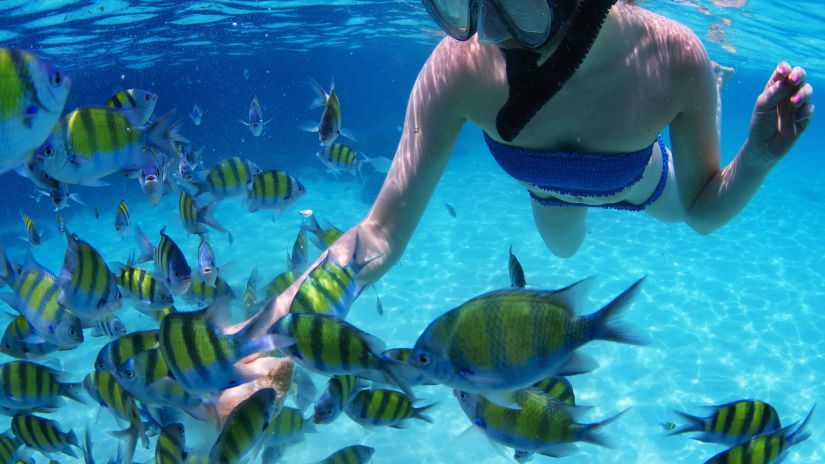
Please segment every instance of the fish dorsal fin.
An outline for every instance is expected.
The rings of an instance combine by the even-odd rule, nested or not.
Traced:
[[[550,293],[545,301],[554,303],[561,307],[568,309],[573,315],[576,311],[576,308],[580,308],[587,297],[594,281],[596,277],[592,276],[581,280],[568,286]]]

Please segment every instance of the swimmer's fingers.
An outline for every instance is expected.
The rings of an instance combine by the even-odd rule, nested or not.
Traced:
[[[768,81],[762,92],[766,91],[777,82],[785,79],[790,73],[792,69],[789,63],[783,61],[779,64],[777,66],[772,75]]]
[[[798,133],[803,132],[807,127],[813,115],[815,107],[811,102],[806,103],[795,112],[794,118],[798,129]]]

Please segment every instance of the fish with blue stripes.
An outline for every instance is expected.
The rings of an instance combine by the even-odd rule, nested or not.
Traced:
[[[8,324],[0,341],[0,352],[14,358],[33,360],[41,358],[60,349],[58,345],[41,340],[34,343],[26,341],[31,339],[30,337],[38,338],[34,329],[29,323],[24,316],[18,315]]]
[[[34,155],[42,159],[45,172],[59,181],[72,184],[96,184],[100,178],[119,171],[134,171],[146,165],[148,157],[153,156],[152,150],[172,157],[176,155],[172,142],[187,143],[178,132],[179,121],[172,121],[172,114],[168,113],[157,120],[144,126],[135,126],[130,123],[126,115],[118,109],[104,106],[85,106],[76,109],[60,119],[50,135]]]
[[[796,445],[808,439],[811,433],[804,431],[815,409],[813,407],[801,424],[797,422],[776,431],[766,433],[752,438],[714,456],[705,462],[705,464],[780,464],[787,456],[791,447]]]
[[[75,458],[77,457],[72,447],[80,447],[73,431],[63,432],[56,421],[29,414],[19,413],[12,418],[11,429],[15,436],[27,446],[45,454],[56,453],[62,453]]]
[[[573,442],[583,441],[606,447],[607,443],[599,432],[601,428],[619,418],[626,410],[597,423],[583,424],[575,422],[577,417],[588,409],[570,406],[540,394],[532,393],[519,403],[520,408],[507,408],[487,400],[483,395],[454,390],[454,394],[466,415],[475,426],[482,430],[490,440],[526,453],[535,453],[553,457],[561,457],[569,455],[577,450]]]
[[[41,240],[42,234],[38,232],[32,219],[21,211],[20,213],[24,223],[26,233],[25,237],[20,237],[25,241],[26,241],[33,246],[39,245]]]
[[[185,184],[193,191],[189,192],[194,196],[206,194],[217,200],[238,196],[246,195],[248,188],[252,183],[255,176],[262,171],[254,162],[237,157],[233,157],[222,160],[210,168],[206,173],[203,182],[190,182]]]
[[[248,127],[254,136],[260,136],[266,124],[272,120],[263,121],[262,114],[262,109],[256,95],[254,96],[249,108],[248,117],[248,122],[241,120],[240,122]]]
[[[380,355],[384,348],[381,340],[336,317],[327,314],[291,312],[278,320],[269,330],[275,337],[275,346],[294,361],[307,369],[327,376],[338,375],[354,375],[380,383],[386,383],[390,380],[412,398],[415,398],[408,385],[395,372],[397,361]]]
[[[110,371],[94,370],[84,378],[83,385],[89,395],[101,406],[109,410],[116,418],[129,424],[126,429],[109,433],[120,440],[125,440],[126,463],[131,461],[139,437],[144,448],[149,448],[149,443],[144,424],[141,421],[141,417],[134,397],[125,390],[117,381],[115,377]]]
[[[343,448],[335,452],[324,459],[318,462],[318,464],[365,464],[370,461],[374,453],[375,449],[371,447],[362,445],[355,445]]]
[[[3,260],[0,269],[0,282],[6,282],[13,292],[0,294],[0,298],[26,318],[35,332],[25,340],[29,343],[49,342],[65,349],[75,348],[83,342],[83,333],[80,319],[71,313],[57,301],[61,290],[54,275],[36,262],[32,254],[28,252],[23,266],[18,271],[16,266],[10,262],[4,251],[0,248],[0,256]]]
[[[741,400],[710,407],[712,414],[706,417],[698,417],[680,411],[676,411],[681,417],[687,420],[688,424],[679,427],[668,434],[673,435],[691,432],[703,432],[693,438],[700,441],[718,443],[729,446],[734,446],[750,438],[767,433],[774,432],[781,428],[780,419],[775,409],[767,403],[757,400]]]
[[[6,48],[0,48],[0,174],[21,164],[48,136],[59,119],[65,105],[72,81],[61,71],[50,63],[22,50]]]
[[[258,444],[274,415],[276,409],[277,393],[273,388],[265,388],[257,391],[236,406],[229,415],[215,443],[212,447],[209,454],[209,464],[232,464],[237,463]]]
[[[75,234],[70,234],[66,232],[66,237],[68,245],[64,257],[63,266],[57,278],[57,282],[61,290],[57,302],[65,306],[76,316],[92,321],[108,321],[113,317],[113,313],[121,307],[122,295],[117,285],[116,277],[108,268],[101,255],[89,244],[81,239]]]
[[[185,433],[183,425],[179,423],[173,423],[162,428],[158,436],[155,451],[155,464],[184,464],[188,455],[185,445]]]
[[[116,281],[120,288],[124,296],[138,300],[142,306],[155,309],[165,307],[173,304],[174,300],[171,292],[164,283],[155,278],[153,274],[144,269],[130,266],[120,263],[111,263],[114,269]],[[139,308],[141,311],[146,312],[143,308]]]
[[[343,411],[345,406],[353,399],[355,395],[365,384],[356,376],[352,375],[337,375],[331,377],[327,383],[324,390],[318,399],[314,407],[313,423],[318,424],[328,424],[334,421]]]
[[[283,210],[293,205],[306,194],[306,189],[296,178],[278,170],[267,170],[257,174],[248,188],[245,205],[251,213],[260,209],[277,210]]]
[[[137,126],[145,125],[149,120],[155,108],[158,98],[157,94],[150,91],[132,88],[127,90],[120,91],[105,101],[105,106],[121,109],[129,118],[132,125]]]
[[[192,281],[192,273],[183,253],[177,245],[165,232],[165,225],[160,231],[160,240],[156,248],[136,224],[135,234],[138,245],[142,254],[137,258],[137,262],[145,262],[153,259],[156,272],[162,277],[163,282],[171,290],[173,295],[180,295],[187,291]]]
[[[592,340],[604,340],[642,345],[642,341],[613,322],[614,317],[629,305],[640,289],[643,277],[595,314],[577,316],[574,311],[588,291],[592,279],[586,279],[560,290],[552,291],[513,289],[493,291],[474,298],[434,320],[418,338],[408,362],[433,380],[450,387],[473,393],[503,393],[526,387],[548,376],[588,372],[595,367],[596,362],[575,350]]]
[[[405,428],[407,420],[416,419],[432,424],[432,419],[423,413],[436,404],[432,404],[421,407],[415,407],[409,397],[398,391],[383,389],[367,389],[359,391],[352,400],[346,404],[344,410],[348,417],[355,422],[367,427],[380,426],[387,426],[395,428]]]
[[[0,365],[0,407],[16,411],[27,411],[50,412],[58,408],[64,404],[63,397],[70,398],[80,403],[85,403],[82,385],[78,383],[65,382],[67,374],[36,363],[25,361],[12,361]]]
[[[213,217],[219,203],[213,202],[204,205],[198,200],[190,195],[187,191],[182,189],[179,198],[179,217],[184,228],[188,233],[200,235],[206,234],[209,230],[204,226],[207,225],[218,231],[226,232],[226,229]]]
[[[127,232],[130,224],[130,216],[128,206],[123,198],[119,204],[117,208],[114,222],[114,226],[117,232],[123,235]]]
[[[169,370],[180,385],[188,392],[196,394],[204,394],[211,393],[250,381],[259,376],[243,365],[235,364],[241,359],[251,354],[275,350],[274,338],[259,326],[267,321],[259,314],[242,329],[232,334],[222,333],[228,321],[228,299],[222,298],[203,310],[168,314],[161,322],[159,330],[159,348]]]

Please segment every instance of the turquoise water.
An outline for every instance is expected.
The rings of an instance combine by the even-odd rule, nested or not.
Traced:
[[[559,288],[591,275],[598,278],[581,314],[595,311],[641,276],[648,275],[642,292],[621,319],[652,342],[643,348],[595,341],[583,349],[601,365],[594,372],[570,378],[579,404],[594,406],[582,419],[593,423],[630,407],[630,412],[604,429],[613,449],[584,444],[562,463],[700,463],[725,448],[665,434],[659,423],[678,420],[672,409],[700,414],[699,406],[755,397],[775,406],[784,425],[802,419],[814,404],[825,404],[823,348],[825,225],[821,114],[793,150],[775,169],[749,206],[727,226],[704,238],[682,225],[661,224],[641,214],[593,210],[588,215],[588,236],[578,255],[565,261],[550,255],[534,228],[527,194],[497,166],[487,152],[478,129],[468,126],[402,260],[376,286],[386,312],[376,315],[374,289],[366,290],[354,304],[347,320],[394,346],[411,346],[430,321],[478,294],[508,285],[507,250],[511,243],[525,270],[527,283],[539,288]],[[67,69],[75,82],[67,108],[104,100],[120,88],[141,87],[159,93],[158,115],[176,107],[183,117],[194,102],[206,109],[201,127],[186,120],[183,133],[197,145],[206,145],[207,165],[234,154],[254,159],[261,167],[286,169],[306,186],[309,193],[273,223],[269,212],[247,213],[238,199],[223,200],[215,216],[233,231],[234,244],[221,233],[210,233],[218,263],[233,262],[225,278],[239,294],[255,264],[264,283],[285,269],[285,256],[302,220],[297,210],[308,208],[344,229],[365,215],[382,178],[373,172],[360,179],[330,177],[314,158],[318,137],[297,128],[320,115],[307,107],[313,96],[306,77],[313,77],[325,86],[333,75],[344,107],[344,124],[358,137],[358,148],[372,155],[392,155],[409,90],[418,68],[437,39],[427,32],[436,29],[415,3],[338,1],[329,9],[321,2],[189,2],[175,9],[165,2],[147,2],[139,8],[127,2],[42,2],[43,8],[15,14],[36,4],[5,0],[2,45],[28,49]],[[712,58],[737,70],[723,93],[723,164],[728,162],[745,138],[752,103],[778,60],[804,65],[815,88],[821,75],[825,19],[811,14],[819,3],[811,2],[646,2],[642,5],[687,24],[706,42]],[[359,443],[377,448],[372,462],[505,462],[480,434],[461,434],[471,425],[446,387],[435,386],[416,389],[423,402],[437,401],[432,424],[414,422],[408,429],[365,429],[343,417],[288,449],[281,462],[313,462],[344,446]],[[122,238],[111,224],[120,197],[128,201],[133,219],[155,243],[163,225],[194,264],[197,237],[187,236],[177,216],[177,198],[169,194],[157,208],[148,207],[135,180],[111,177],[109,188],[75,188],[87,204],[61,210],[68,227],[98,249],[107,261],[124,261],[135,248],[132,233]],[[4,200],[0,214],[0,242],[13,260],[20,261],[27,249],[17,207],[22,208],[47,235],[33,255],[53,272],[59,271],[66,246],[48,206],[28,198],[29,184],[11,172],[0,177]],[[89,423],[98,431],[124,428],[97,407],[69,402],[51,417],[79,433]],[[54,356],[77,382],[88,373],[104,339],[88,337],[80,348]],[[813,437],[791,451],[787,463],[819,462],[825,457],[820,409],[808,427]],[[240,123],[254,93],[272,122],[257,139]],[[208,447],[215,433],[187,422],[187,444],[194,448]],[[95,458],[101,462],[113,457],[114,439],[103,434],[95,437]],[[118,314],[133,331],[153,324],[126,305]],[[145,462],[152,453],[137,448],[135,462]],[[100,204],[101,218],[95,220],[92,205]],[[456,208],[456,218],[447,213],[445,202]],[[0,417],[0,430],[7,428],[8,419]],[[155,15],[141,21],[129,15]],[[313,376],[320,389],[325,379]]]

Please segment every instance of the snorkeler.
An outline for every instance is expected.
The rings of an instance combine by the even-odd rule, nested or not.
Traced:
[[[808,125],[814,111],[804,69],[780,62],[756,100],[747,140],[730,163],[722,169],[719,136],[716,125],[717,85],[712,63],[701,41],[686,26],[625,2],[609,0],[424,0],[425,8],[448,36],[437,45],[417,77],[408,104],[403,131],[390,171],[368,215],[328,249],[339,263],[350,257],[357,237],[363,258],[378,257],[359,276],[373,284],[399,260],[418,223],[447,164],[462,126],[467,120],[480,127],[496,161],[528,191],[537,228],[551,252],[562,257],[574,256],[585,236],[585,218],[589,207],[642,211],[664,222],[684,222],[700,234],[709,234],[734,218],[749,202],[773,167],[785,156]],[[287,312],[301,278],[275,302],[273,321]],[[672,149],[667,148],[659,134],[669,126]]]

